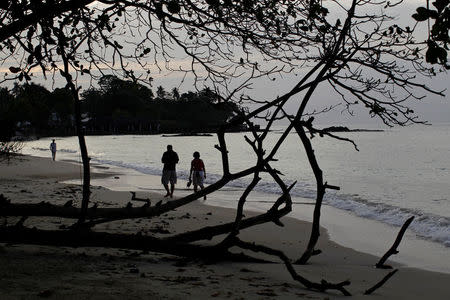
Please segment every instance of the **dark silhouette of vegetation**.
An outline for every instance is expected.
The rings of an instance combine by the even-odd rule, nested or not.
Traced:
[[[99,82],[100,88],[92,88],[81,94],[83,112],[87,113],[90,119],[86,124],[86,133],[112,133],[116,134],[125,133],[149,133],[172,132],[214,132],[229,119],[234,116],[238,106],[234,103],[221,103],[217,94],[210,89],[206,88],[198,92],[189,91],[180,95],[176,87],[168,94],[161,85],[157,89],[157,98],[153,97],[152,91],[147,87],[136,82],[123,80],[113,75],[102,76]]]
[[[129,80],[123,80],[111,74],[100,78],[99,82],[100,88],[91,88],[81,94],[81,108],[83,119],[83,125],[87,134],[128,134],[132,133],[145,134],[173,132],[214,132],[229,119],[235,115],[234,111],[238,109],[237,104],[218,102],[218,96],[211,90],[206,88],[198,92],[190,92],[179,94],[177,89],[173,89],[171,93],[166,93],[163,98],[154,98],[151,88]],[[0,113],[2,125],[2,132],[10,138],[16,135],[60,136],[76,134],[73,103],[71,92],[66,88],[57,88],[51,92],[44,87],[33,83],[16,84],[11,91],[5,88],[0,89]]]
[[[450,28],[450,0],[438,0],[431,2],[430,0],[426,0],[426,6],[418,7],[416,12],[412,17],[419,22],[428,22],[428,37],[427,44],[426,61],[433,64],[442,64],[446,69],[450,69],[447,58],[449,49],[448,46],[450,42],[449,32]]]
[[[22,136],[27,136],[36,134],[43,135],[66,135],[75,133],[73,126],[73,105],[70,92],[64,88],[58,88],[51,92],[41,85],[30,83],[26,83],[20,85],[16,83],[11,91],[2,87],[0,94],[0,114],[3,125],[2,128],[8,128],[10,137],[17,135]]]

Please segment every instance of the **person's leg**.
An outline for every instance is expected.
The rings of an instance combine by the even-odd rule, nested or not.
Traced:
[[[202,182],[200,185],[200,189],[203,190],[204,188],[204,186]],[[203,198],[205,201],[207,198],[205,194]]]
[[[170,196],[172,199],[173,195],[175,185],[172,183],[171,184],[171,191]]]
[[[166,191],[167,192],[165,196],[163,197],[167,197],[170,196],[170,192],[168,184],[163,184]]]
[[[173,193],[175,188],[175,186],[177,182],[177,175],[175,170],[174,169],[171,173],[170,182],[171,186],[171,190],[170,197],[173,197]]]
[[[169,184],[170,180],[170,172],[166,170],[163,170],[163,172],[162,176],[161,181],[166,191],[166,195],[163,197],[167,197],[170,196]]]
[[[203,179],[204,181],[204,173],[202,172],[200,172],[198,180],[198,185],[200,186],[200,190],[203,190],[204,188]],[[204,195],[203,199],[206,200],[206,195]]]
[[[198,182],[197,173],[195,170],[192,175],[193,175],[192,178],[192,180],[194,192],[197,192],[198,188]]]
[[[52,151],[52,160],[55,161],[55,157],[56,153]]]

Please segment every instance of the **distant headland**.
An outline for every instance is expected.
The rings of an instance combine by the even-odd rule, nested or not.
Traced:
[[[342,126],[332,126],[324,128],[321,130],[328,132],[382,132],[385,130],[379,129],[349,129],[348,127]]]

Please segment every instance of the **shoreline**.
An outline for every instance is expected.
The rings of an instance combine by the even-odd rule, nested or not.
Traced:
[[[380,257],[390,248],[396,237],[400,228],[389,225],[375,220],[362,218],[351,213],[328,205],[322,205],[321,227],[325,229],[331,241],[336,243],[343,247],[347,247],[361,252]],[[398,248],[399,254],[390,256],[389,260],[403,265],[407,267],[417,268],[429,271],[450,274],[450,249],[438,243],[419,238],[407,230]],[[160,176],[144,174],[134,170],[108,165],[107,171],[119,173],[118,179],[113,177],[105,177],[94,179],[94,183],[116,191],[126,191],[155,192],[163,194],[164,190],[160,182]],[[287,217],[311,223],[314,206],[310,204],[311,200],[297,197],[293,197],[293,210]],[[234,191],[226,190],[224,191],[217,191],[215,196],[211,197],[203,204],[214,207],[236,209],[236,199]],[[248,210],[256,212],[269,208],[269,204],[264,205],[267,195],[259,192],[252,192],[253,200],[247,201],[246,206]],[[186,181],[179,178],[175,194],[185,196],[192,192],[192,188],[186,190]],[[421,259],[424,252],[428,253],[426,261]]]
[[[325,228],[330,239],[341,246],[346,247],[375,256],[380,257],[389,249],[396,237],[400,228],[389,225],[375,220],[362,218],[346,211],[326,205],[322,205],[321,226]],[[417,268],[429,271],[450,274],[450,253],[449,248],[434,242],[416,237],[414,233],[407,230],[398,248],[399,254],[391,256],[389,260],[403,265],[407,267]],[[160,177],[156,175],[145,174],[135,170],[112,165],[104,165],[94,161],[91,165],[91,184],[102,186],[113,191],[136,191],[165,194],[165,192],[160,182]],[[308,204],[312,200],[297,197],[293,197],[293,210],[287,217],[302,221],[312,222],[313,206]],[[203,204],[209,206],[236,209],[235,193],[227,191],[216,191],[217,195]],[[253,212],[262,211],[261,207],[269,208],[268,203],[265,207],[263,202],[268,195],[258,192],[251,193],[257,200],[247,202],[246,207]],[[192,188],[186,190],[186,180],[178,179],[176,193],[185,196],[192,192]],[[60,161],[76,165],[79,169],[78,178],[80,178],[82,170],[78,161],[71,159],[61,159]],[[81,179],[67,179],[62,182],[81,185]],[[428,253],[426,261],[421,259],[423,252]]]
[[[336,292],[320,293],[308,290],[292,279],[284,266],[272,257],[273,264],[241,263],[228,263],[206,264],[196,261],[188,261],[167,255],[155,253],[144,254],[137,251],[125,251],[118,249],[52,247],[28,245],[11,245],[0,243],[0,275],[5,284],[0,287],[0,293],[7,299],[16,299],[49,293],[57,298],[73,298],[92,297],[96,299],[148,298],[181,299],[187,296],[200,299],[218,298],[249,299],[326,298],[340,299],[345,297]],[[323,253],[312,258],[307,266],[296,266],[297,271],[310,280],[319,281],[323,279],[333,282],[349,279],[351,283],[349,289],[356,298],[372,299],[400,299],[447,298],[450,293],[450,288],[447,283],[450,279],[450,275],[392,264],[401,271],[371,296],[362,296],[363,291],[372,286],[387,274],[389,270],[374,269],[373,265],[378,261],[377,257],[341,246],[329,240],[324,230],[318,245]],[[2,165],[0,169],[0,192],[15,202],[49,200],[62,205],[67,199],[79,196],[80,190],[78,185],[66,184],[60,182],[79,176],[79,165],[42,158],[25,156],[23,160],[12,166]],[[281,219],[286,226],[281,228],[271,223],[242,231],[240,237],[247,241],[252,241],[282,250],[291,259],[297,258],[303,251],[309,236],[310,223],[288,217]],[[172,232],[179,232],[214,222],[219,224],[234,219],[234,210],[206,205],[196,201],[154,221]],[[91,200],[102,205],[114,204],[122,206],[128,202],[131,196],[129,192],[112,191],[103,187],[94,186]],[[143,219],[118,222],[98,228],[117,232],[134,233],[143,228],[148,229],[155,224]],[[128,181],[133,179],[113,168],[105,169],[100,166],[92,169],[96,181]],[[159,193],[138,191],[138,197],[150,196],[153,202],[163,198]],[[50,226],[59,226],[63,221],[58,218],[49,221]],[[34,224],[32,219],[26,225]],[[124,182],[124,188],[129,186]]]

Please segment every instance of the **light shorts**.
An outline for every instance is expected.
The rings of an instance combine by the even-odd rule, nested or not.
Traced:
[[[172,184],[176,184],[177,180],[176,170],[163,170],[162,176],[161,180],[162,184],[169,184],[169,182]]]
[[[193,176],[193,184],[196,185],[203,186],[204,174],[204,172],[202,171],[194,171]]]

